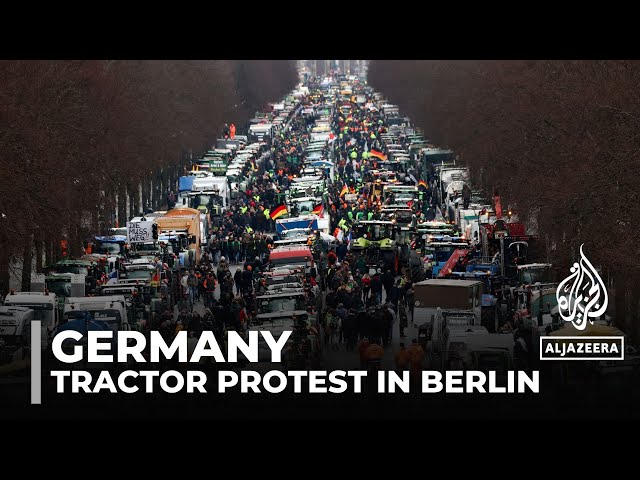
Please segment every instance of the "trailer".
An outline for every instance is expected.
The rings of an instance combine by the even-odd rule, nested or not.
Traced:
[[[415,301],[414,312],[414,323],[418,326],[432,322],[439,309],[446,312],[452,318],[454,314],[465,315],[464,324],[481,326],[482,286],[482,281],[449,279],[429,279],[413,284]]]

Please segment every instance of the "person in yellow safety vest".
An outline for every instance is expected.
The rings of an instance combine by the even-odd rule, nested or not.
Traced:
[[[347,220],[343,218],[343,220],[342,218],[338,224],[339,228],[343,229],[345,231],[347,230],[346,221]]]
[[[243,206],[242,208],[241,206],[241,214],[247,213],[245,212],[249,209],[248,208],[247,206]]]
[[[376,136],[374,132],[371,132],[370,138],[373,139],[377,138],[376,137]]]
[[[254,195],[254,197],[253,197],[257,204],[258,203],[260,202],[260,196],[258,195]]]
[[[176,336],[181,330],[182,332],[185,328],[181,320],[179,320],[176,325],[175,332]]]
[[[266,208],[263,213],[264,213],[265,217],[268,219],[270,219],[270,209]]]

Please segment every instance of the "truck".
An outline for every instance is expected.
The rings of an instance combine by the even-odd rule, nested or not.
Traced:
[[[62,318],[65,298],[70,297],[81,297],[85,296],[85,275],[68,273],[62,273],[58,274],[54,273],[48,275],[35,273],[31,273],[31,292],[35,292],[44,293],[48,292],[57,297],[57,309],[58,318]],[[49,329],[52,331],[54,327]]]
[[[287,230],[296,229],[306,229],[317,230],[320,228],[318,223],[319,219],[316,215],[306,215],[304,216],[296,217],[276,220],[276,233],[279,234]]]
[[[162,216],[155,219],[159,233],[182,230],[186,231],[188,239],[188,252],[186,259],[188,264],[187,267],[195,263],[199,262],[201,254],[200,211],[191,208],[177,207],[168,211]]]
[[[452,317],[457,314],[460,318],[450,322],[450,324],[476,325],[481,326],[482,282],[473,280],[435,279],[428,279],[413,285],[415,302],[414,311],[414,323],[418,326],[431,323],[440,309],[446,315]]]
[[[32,320],[37,320],[41,321],[41,343],[43,350],[48,347],[50,335],[59,323],[59,319],[58,300],[56,295],[45,290],[44,292],[11,292],[6,297],[4,303],[4,307],[24,307],[33,310]],[[13,334],[18,336],[18,333]]]
[[[112,331],[116,332],[120,330],[132,330],[128,320],[126,298],[122,295],[113,295],[111,296],[83,297],[70,297],[65,300],[63,323],[78,318],[77,312],[90,312],[94,320],[104,321],[108,324]]]
[[[35,311],[29,307],[17,306],[2,306],[0,309],[0,365],[14,364],[23,361],[28,357],[30,352],[31,332],[31,323],[34,319]]]
[[[87,260],[70,260],[68,259],[57,262],[54,266],[47,269],[50,273],[70,273],[83,275],[85,280],[85,289],[87,294],[95,291],[96,285],[95,263]]]
[[[291,266],[304,268],[306,273],[313,267],[313,257],[311,249],[305,245],[292,245],[288,246],[281,246],[273,249],[270,253],[269,261],[273,267],[278,267]]]
[[[274,137],[274,128],[273,124],[269,123],[257,123],[259,124],[254,124],[249,127],[248,137],[250,142],[259,142],[266,141]]]
[[[458,325],[449,325],[449,319],[443,318],[436,321],[440,328],[434,331],[432,339],[432,358],[441,360],[435,363],[435,367],[453,370],[479,370],[484,372],[495,371],[501,385],[506,383],[508,372],[514,368],[513,358],[514,342],[513,335],[489,333],[486,328],[475,326],[471,327]]]
[[[110,271],[115,270],[117,261],[122,259],[126,254],[127,235],[108,235],[106,236],[94,236],[95,246],[93,253],[106,255],[106,262],[108,265]]]
[[[230,197],[229,192],[229,185],[226,176],[203,176],[194,178],[191,191],[187,194],[190,198],[189,207],[196,209],[204,208],[206,213],[213,210],[215,205],[225,208],[229,206]],[[226,173],[226,165],[223,174]]]

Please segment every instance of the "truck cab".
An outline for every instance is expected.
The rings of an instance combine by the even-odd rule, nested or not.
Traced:
[[[28,356],[31,338],[31,323],[34,319],[35,311],[28,307],[18,306],[2,306],[0,309],[0,365],[12,363],[23,360]],[[43,349],[47,347],[44,344]]]
[[[31,320],[37,320],[41,321],[41,343],[43,350],[48,347],[50,335],[59,323],[59,318],[58,301],[56,295],[45,290],[44,292],[12,292],[6,296],[4,303],[4,307],[22,307],[30,309],[34,312],[30,317]],[[24,335],[16,330],[8,334],[13,335]],[[31,327],[23,326],[23,329]]]
[[[86,297],[69,297],[65,301],[63,322],[77,318],[76,312],[81,311],[86,311],[91,313],[94,319],[106,322],[112,330],[116,332],[120,330],[132,330],[128,320],[126,298],[122,295],[114,295],[110,296]]]
[[[86,285],[85,284],[85,276],[80,274],[66,273],[53,273],[48,275],[33,273],[31,275],[31,291],[42,293],[49,292],[57,297],[57,301],[58,319],[62,318],[65,298],[74,296],[81,297],[85,296]],[[52,331],[55,326],[48,330]]]

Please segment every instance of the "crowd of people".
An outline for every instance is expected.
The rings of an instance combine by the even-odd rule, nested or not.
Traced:
[[[334,179],[329,177],[329,169],[322,174],[328,187],[324,198],[325,210],[330,217],[330,230],[341,229],[345,234],[330,247],[319,235],[311,243],[317,267],[302,277],[307,307],[316,315],[315,323],[321,330],[324,343],[332,350],[345,349],[374,364],[392,343],[393,324],[398,323],[401,338],[405,338],[405,329],[410,323],[414,301],[411,274],[392,264],[372,265],[366,251],[351,250],[347,235],[356,220],[380,219],[381,199],[371,195],[371,180],[380,160],[372,152],[385,155],[385,146],[379,136],[387,131],[383,115],[375,110],[368,110],[354,103],[348,116],[336,108],[332,120],[332,136],[322,154],[336,164]],[[181,272],[178,293],[178,317],[174,320],[168,308],[163,308],[159,328],[168,339],[183,329],[197,337],[203,329],[211,329],[222,342],[228,329],[246,330],[257,316],[256,295],[266,292],[262,275],[269,267],[269,255],[274,246],[275,225],[270,213],[285,202],[285,196],[295,175],[300,177],[314,116],[293,115],[281,133],[267,140],[268,150],[258,161],[247,160],[241,173],[249,180],[244,191],[237,192],[210,235],[200,262],[190,269]],[[422,195],[411,207],[416,218],[428,217],[433,211],[432,199],[426,194]],[[205,314],[201,316],[193,306],[203,302]],[[403,177],[419,177],[419,173],[411,168]],[[345,188],[357,198],[345,202]],[[402,348],[398,368],[405,365]],[[321,94],[315,101],[321,103],[325,100]],[[423,348],[416,344],[414,350]]]

